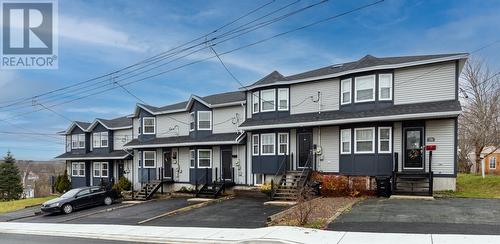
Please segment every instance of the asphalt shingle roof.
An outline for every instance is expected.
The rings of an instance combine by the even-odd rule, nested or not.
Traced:
[[[111,128],[118,128],[123,127],[132,126],[132,118],[127,117],[129,116],[123,116],[125,117],[121,117],[112,119],[101,119],[100,117],[99,121],[100,121],[108,127]]]
[[[85,130],[91,125],[91,123],[79,121],[74,121],[75,123],[76,124],[80,127]]]
[[[74,159],[83,158],[103,158],[116,157],[125,158],[129,156],[130,155],[126,152],[122,150],[117,150],[110,152],[106,152],[92,151],[88,153],[79,153],[81,154],[76,153],[68,152],[62,154],[56,157],[57,158],[76,158]]]
[[[215,145],[217,142],[230,141],[235,141],[241,135],[237,133],[221,133],[219,134],[212,134],[202,138],[195,138],[188,136],[169,137],[165,137],[155,138],[151,140],[139,141],[138,139],[134,139],[128,143],[123,146],[126,147],[132,147],[142,145],[148,145],[167,144],[194,143],[201,142],[205,143],[210,142],[214,142]]]

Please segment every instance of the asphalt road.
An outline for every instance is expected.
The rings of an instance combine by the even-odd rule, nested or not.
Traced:
[[[6,234],[5,234],[0,234],[0,244],[87,244],[91,243],[96,244],[138,244],[135,242],[128,242],[116,241],[93,239],[74,238],[64,237],[43,236],[31,235]]]

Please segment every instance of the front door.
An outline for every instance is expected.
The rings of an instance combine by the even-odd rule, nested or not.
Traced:
[[[171,178],[172,176],[172,157],[171,152],[172,151],[168,150],[164,152],[163,158],[164,160],[163,164],[164,170],[163,168],[164,174],[164,178]]]
[[[423,128],[406,128],[405,131],[405,138],[404,165],[404,169],[409,170],[423,170],[423,158],[424,160],[423,153]]]
[[[297,163],[298,168],[302,168],[306,167],[311,168],[312,166],[312,150],[313,148],[312,133],[298,133],[297,137],[298,143],[298,152]]]
[[[121,179],[119,178],[124,177],[124,171],[125,171],[124,167],[124,163],[123,161],[119,161],[118,164],[118,179]]]
[[[229,149],[223,149],[221,153],[222,155],[222,167],[221,178],[225,180],[232,179],[232,166],[232,151],[229,147]]]

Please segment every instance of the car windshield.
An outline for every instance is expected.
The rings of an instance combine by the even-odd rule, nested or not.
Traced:
[[[73,189],[69,191],[62,195],[61,198],[69,198],[74,197],[76,193],[77,193],[82,189]]]

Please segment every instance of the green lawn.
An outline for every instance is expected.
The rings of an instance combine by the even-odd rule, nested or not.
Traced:
[[[57,196],[48,196],[50,197],[36,198],[25,199],[10,201],[0,202],[0,214],[14,211],[25,208],[26,207],[40,204],[51,199],[55,198]]]
[[[487,176],[483,179],[481,175],[469,174],[458,174],[457,179],[457,192],[437,192],[437,196],[461,197],[474,198],[500,198],[500,176]]]

